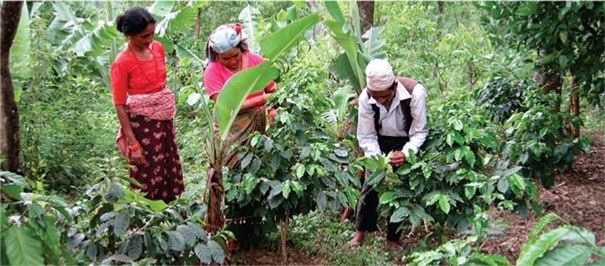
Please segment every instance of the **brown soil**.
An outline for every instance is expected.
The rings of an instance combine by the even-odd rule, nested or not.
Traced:
[[[574,225],[584,227],[592,231],[595,235],[599,247],[605,245],[605,136],[599,132],[591,135],[592,145],[589,151],[576,157],[573,167],[565,172],[557,174],[554,186],[548,190],[539,186],[540,195],[538,201],[544,213],[553,212],[565,219]],[[505,225],[501,236],[488,238],[482,248],[483,252],[492,254],[497,253],[506,257],[510,262],[514,264],[522,246],[526,242],[528,234],[538,219],[537,215],[532,212],[529,216],[525,217],[502,211],[493,211],[489,213],[493,220],[503,221]],[[240,255],[238,262],[250,265],[283,265],[280,253],[266,250],[252,250]],[[308,256],[303,253],[290,249],[288,263],[285,265],[328,265],[327,261],[323,258]],[[421,231],[416,234],[410,234],[408,238],[402,241],[406,251],[414,247],[423,236]]]
[[[593,145],[589,151],[576,157],[574,164],[568,171],[557,174],[554,186],[549,190],[539,187],[540,195],[538,201],[544,214],[553,212],[576,226],[584,227],[592,231],[596,237],[597,244],[601,246],[605,245],[605,137],[601,134],[594,133],[591,138]],[[505,256],[514,263],[530,231],[539,218],[533,212],[527,217],[522,217],[506,212],[493,212],[494,217],[502,219],[509,225],[504,229],[502,237],[488,239],[483,249],[487,253],[497,253]]]

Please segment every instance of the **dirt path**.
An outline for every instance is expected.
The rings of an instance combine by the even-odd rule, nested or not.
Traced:
[[[554,187],[548,190],[540,187],[540,196],[538,201],[544,213],[553,212],[575,225],[587,228],[595,234],[598,245],[605,245],[605,137],[601,134],[594,133],[591,137],[593,144],[589,151],[576,157],[574,164],[568,171],[557,174]],[[498,253],[505,256],[514,264],[522,246],[526,242],[528,233],[539,218],[533,213],[526,218],[503,212],[496,212],[494,218],[502,218],[509,226],[505,228],[502,237],[489,239],[484,246],[483,250],[488,253]]]

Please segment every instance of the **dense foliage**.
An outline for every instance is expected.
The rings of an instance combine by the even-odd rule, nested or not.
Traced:
[[[605,20],[605,9],[602,2],[547,2],[513,3],[486,2],[483,7],[489,12],[487,18],[504,31],[502,40],[512,46],[529,51],[538,52],[540,56],[536,60],[536,66],[545,68],[546,72],[558,72],[563,76],[569,71],[574,78],[577,88],[572,89],[579,91],[590,103],[602,105],[604,100],[603,96],[605,92],[605,80],[603,66],[605,62],[603,41],[605,34],[603,27]]]
[[[381,221],[404,221],[401,230],[408,231],[421,227],[439,234],[449,228],[472,234],[464,239],[447,239],[447,234],[435,236],[439,245],[421,244],[411,254],[399,254],[397,260],[416,265],[446,263],[454,265],[468,263],[509,264],[497,254],[482,254],[477,250],[489,227],[488,209],[494,207],[528,214],[537,192],[536,185],[553,185],[553,169],[563,169],[572,164],[574,155],[588,147],[586,139],[566,135],[563,126],[568,120],[580,127],[584,118],[554,111],[561,98],[547,94],[531,80],[535,68],[547,66],[562,73],[571,68],[588,103],[598,104],[603,94],[602,3],[486,2],[484,8],[472,3],[447,3],[442,11],[438,2],[376,2],[376,27],[361,33],[356,2],[326,2],[311,9],[303,2],[170,2],[32,2],[24,12],[13,55],[23,60],[13,60],[17,99],[21,115],[24,176],[0,172],[2,185],[0,217],[2,264],[79,264],[104,263],[185,264],[230,262],[227,245],[236,235],[228,231],[241,219],[260,221],[251,226],[268,233],[290,229],[290,243],[306,252],[326,255],[333,264],[388,263],[380,250],[368,249],[354,257],[334,250],[352,235],[352,226],[331,222],[334,211],[357,204],[360,172],[364,166],[374,170],[368,181],[379,190]],[[132,5],[148,6],[158,20],[157,38],[168,50],[169,84],[177,96],[178,114],[175,121],[187,185],[185,195],[170,204],[147,200],[139,192],[130,190],[126,161],[118,156],[114,141],[117,124],[109,90],[108,68],[126,40],[115,29],[114,16]],[[216,142],[212,118],[224,103],[237,110],[239,95],[224,94],[219,104],[211,103],[202,85],[205,38],[216,25],[237,20],[243,22],[252,48],[270,59],[264,71],[277,77],[278,91],[268,104],[278,109],[278,117],[265,133],[253,134],[250,147],[237,147],[241,164],[237,169],[217,168],[207,150]],[[354,138],[356,110],[354,100],[364,83],[363,70],[369,58],[388,56],[398,74],[419,79],[428,89],[429,137],[422,150],[403,167],[393,170],[384,156],[360,159]],[[519,261],[523,263],[563,256],[577,250],[582,258],[600,255],[589,233],[568,225],[540,235],[542,225],[531,236]],[[211,235],[204,230],[207,207],[202,201],[209,169],[215,167],[224,176],[226,227]],[[252,91],[254,75],[240,75],[237,90]],[[501,34],[523,44],[513,49],[493,37]],[[567,247],[557,245],[560,240],[572,240],[578,245]],[[282,29],[301,22],[300,33]],[[545,56],[538,59],[535,49],[545,49]],[[493,23],[492,28],[480,23],[482,17]],[[265,36],[281,40],[262,43]]]

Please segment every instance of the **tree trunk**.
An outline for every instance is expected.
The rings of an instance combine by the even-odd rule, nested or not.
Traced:
[[[579,94],[575,89],[577,85],[577,78],[574,74],[573,76],[572,74],[571,87],[573,91],[570,95],[569,98],[569,104],[568,111],[573,114],[573,117],[578,117],[580,114],[580,99]],[[571,121],[567,121],[567,126],[569,134],[570,133],[576,138],[580,136],[580,129],[579,127],[575,127]]]
[[[0,60],[0,74],[1,78],[0,93],[0,154],[3,159],[1,166],[2,170],[21,173],[19,158],[20,149],[19,128],[19,119],[17,105],[14,96],[14,90],[11,73],[9,68],[10,50],[17,31],[20,19],[23,2],[19,2],[3,1],[0,12],[0,47],[1,51]]]
[[[213,234],[222,229],[225,223],[225,218],[221,207],[224,197],[224,190],[222,182],[222,171],[214,169],[213,167],[208,169],[207,182],[206,188],[209,192],[208,201],[208,208],[207,213],[205,219],[205,229],[208,233]]]
[[[557,93],[558,97],[557,103],[554,107],[554,112],[560,112],[560,102],[562,91],[562,84],[563,80],[559,72],[552,73],[548,73],[543,69],[538,73],[534,74],[533,80],[535,81],[537,85],[542,86],[544,95],[552,92]]]
[[[200,39],[201,31],[201,14],[202,10],[203,9],[199,8],[197,10],[196,18],[195,31],[195,35],[196,39]]]
[[[374,21],[374,12],[375,2],[373,1],[364,1],[358,0],[357,3],[359,7],[361,27],[361,30],[362,34],[369,30],[373,25]]]
[[[437,1],[439,13],[442,14],[444,14],[445,6],[445,2],[443,1]]]
[[[580,100],[579,93],[577,92],[573,92],[570,96],[569,108],[574,117],[578,117],[580,113],[580,105],[579,98]],[[575,127],[571,122],[570,120],[569,125],[570,133],[576,138],[580,136],[580,129],[579,127]]]
[[[315,12],[318,11],[318,7],[316,2],[311,0],[307,0],[306,2],[308,7],[311,12]]]
[[[313,40],[317,40],[317,34],[324,31],[323,25],[325,25],[323,23],[319,23],[319,24],[313,27],[313,31],[312,38]],[[317,2],[312,0],[307,0],[306,2],[308,7],[311,12],[315,12],[319,11]]]
[[[289,211],[287,211],[284,220],[280,222],[281,244],[281,250],[282,262],[286,265],[288,260],[287,251],[287,235],[289,223]]]

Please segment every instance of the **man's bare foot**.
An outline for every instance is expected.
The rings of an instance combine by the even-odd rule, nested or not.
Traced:
[[[364,235],[364,231],[356,231],[356,233],[354,237],[348,242],[347,243],[347,247],[350,249],[355,249],[360,246],[362,241],[363,241]]]
[[[345,209],[341,215],[340,222],[343,222],[350,217],[353,213],[353,209],[351,207],[347,207],[347,209]]]

